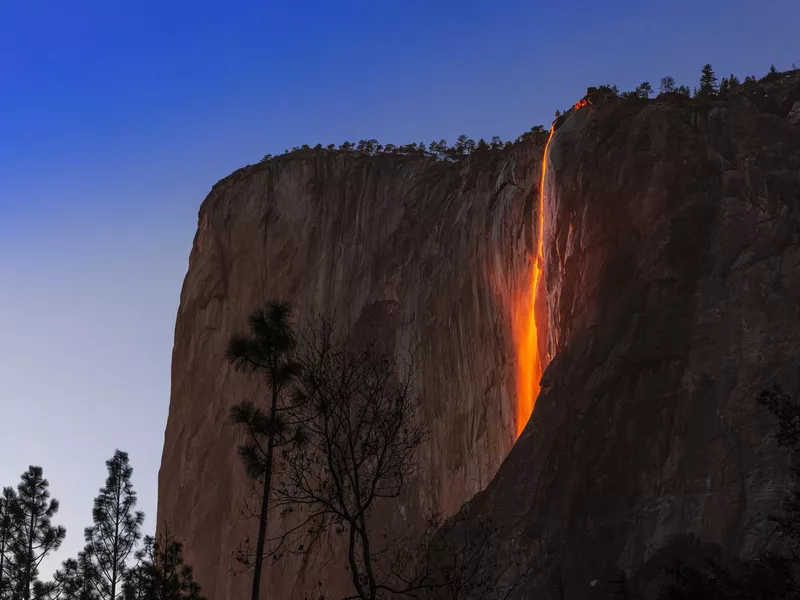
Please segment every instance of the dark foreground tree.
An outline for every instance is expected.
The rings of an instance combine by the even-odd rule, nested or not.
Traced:
[[[291,431],[284,414],[291,403],[289,387],[298,371],[298,364],[292,359],[296,343],[293,330],[291,308],[289,304],[281,302],[271,302],[249,315],[249,333],[233,335],[228,345],[227,357],[237,370],[259,374],[264,377],[268,390],[266,410],[249,401],[235,405],[231,410],[231,421],[245,431],[247,441],[239,447],[239,453],[249,477],[259,485],[260,505],[256,547],[254,556],[250,556],[249,548],[239,553],[240,562],[254,567],[251,596],[252,600],[259,600],[266,539],[268,532],[268,511],[273,480],[273,468],[276,448],[296,438],[297,430]]]
[[[346,340],[336,338],[332,324],[319,322],[313,326],[303,346],[302,367],[299,382],[302,417],[306,434],[302,444],[286,446],[287,458],[281,462],[281,483],[276,489],[276,506],[302,512],[301,524],[283,538],[283,542],[299,548],[307,547],[307,541],[325,531],[341,533],[347,540],[347,568],[357,599],[374,600],[382,594],[394,594],[408,589],[408,583],[398,579],[382,559],[392,553],[394,541],[370,530],[369,518],[377,503],[399,497],[407,479],[417,468],[416,450],[424,438],[417,416],[418,398],[413,387],[411,365],[377,352],[373,345],[361,350],[352,349]]]
[[[157,538],[150,536],[144,538],[143,547],[136,555],[139,563],[128,572],[123,588],[123,600],[204,600],[200,593],[200,586],[194,581],[192,568],[184,563],[182,551],[182,544],[175,539],[167,526]]]
[[[12,487],[5,487],[0,500],[0,599],[5,599],[11,586],[10,575],[14,565],[14,543],[17,538],[17,524],[18,504],[16,494]]]
[[[59,501],[50,498],[48,481],[44,478],[42,468],[38,466],[30,466],[28,470],[22,474],[20,483],[17,488],[18,508],[16,512],[17,526],[17,538],[14,545],[15,563],[14,590],[17,595],[25,600],[30,600],[39,566],[46,556],[59,548],[66,534],[65,529],[61,526],[53,526],[52,519],[59,509]]]
[[[99,579],[99,574],[90,556],[92,548],[88,547],[79,553],[77,559],[68,559],[63,563],[61,568],[55,573],[53,585],[57,593],[56,598],[60,600],[100,600],[101,596],[97,593],[96,586]]]
[[[128,560],[141,536],[141,526],[144,520],[144,513],[136,510],[137,496],[131,481],[133,470],[126,452],[116,450],[114,456],[106,462],[108,474],[105,484],[94,501],[93,514],[93,525],[85,530],[85,539],[90,550],[90,555],[96,567],[97,577],[94,583],[101,598],[115,600],[120,592]]]

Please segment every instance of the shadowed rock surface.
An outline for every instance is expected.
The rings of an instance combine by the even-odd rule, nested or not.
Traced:
[[[615,102],[574,112],[553,137],[545,205],[545,266],[551,351],[556,356],[544,375],[534,415],[490,486],[473,501],[472,510],[491,517],[500,547],[507,538],[528,550],[533,570],[515,598],[548,597],[560,576],[568,599],[614,592],[613,580],[623,570],[629,578],[674,534],[692,533],[734,555],[748,555],[769,545],[773,528],[767,517],[778,512],[788,485],[787,458],[768,433],[775,424],[754,402],[760,391],[776,382],[796,394],[800,389],[797,366],[800,355],[800,128],[788,121],[792,102],[764,109],[742,94],[725,101],[666,100],[646,102]],[[797,74],[785,82],[795,95],[800,88]]]
[[[168,522],[185,544],[187,562],[193,565],[206,596],[219,600],[249,597],[250,573],[232,579],[233,552],[248,531],[255,541],[255,521],[242,522],[239,510],[250,496],[246,477],[236,452],[238,436],[228,422],[229,406],[246,398],[258,399],[263,392],[258,380],[232,371],[223,353],[230,335],[245,328],[247,315],[267,298],[292,300],[298,315],[333,309],[342,325],[358,336],[376,338],[388,349],[413,351],[417,368],[417,383],[430,440],[422,450],[422,473],[408,487],[400,509],[377,510],[375,521],[396,531],[416,531],[429,511],[438,506],[448,516],[488,483],[513,444],[515,379],[509,304],[513,291],[526,284],[535,189],[544,140],[517,145],[514,150],[485,153],[456,164],[422,157],[313,152],[297,153],[243,169],[218,183],[204,202],[177,318],[172,374],[172,395],[159,480],[159,523]],[[290,557],[267,569],[265,590],[274,598],[302,598],[320,582],[334,596],[350,584],[341,562],[329,563],[330,554],[342,548],[340,539],[319,543],[309,564]]]
[[[768,434],[773,422],[753,401],[763,387],[778,381],[790,392],[800,391],[797,368],[800,345],[800,125],[796,124],[800,86],[797,72],[758,91],[705,102],[669,96],[656,101],[613,101],[574,112],[552,138],[545,204],[546,308],[539,317],[554,358],[546,371],[533,418],[512,451],[515,383],[510,299],[528,283],[541,147],[529,141],[513,149],[456,164],[411,157],[313,153],[293,155],[241,170],[217,184],[204,203],[176,326],[171,404],[160,477],[159,520],[174,527],[209,599],[246,598],[250,577],[231,578],[232,552],[251,525],[238,517],[248,489],[226,414],[231,404],[259,394],[258,382],[232,372],[222,356],[227,339],[261,300],[274,297],[292,300],[300,313],[332,308],[355,335],[380,337],[391,348],[416,350],[424,417],[432,437],[422,456],[423,472],[410,486],[399,511],[379,512],[375,518],[395,530],[416,530],[427,510],[438,504],[447,515],[488,484],[470,503],[471,510],[491,520],[499,559],[524,553],[531,567],[515,598],[545,597],[560,576],[568,599],[609,592],[609,581],[621,570],[632,576],[673,534],[690,532],[731,552],[745,555],[770,543],[772,529],[767,517],[778,509],[789,481],[785,457]],[[341,548],[336,540],[323,540],[308,565],[290,558],[267,570],[268,590],[275,598],[301,598],[319,582],[334,597],[347,586],[346,572],[326,560]]]

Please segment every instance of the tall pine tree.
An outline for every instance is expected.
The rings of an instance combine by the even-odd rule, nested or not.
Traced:
[[[136,510],[137,496],[131,481],[133,470],[126,452],[116,450],[114,456],[106,462],[108,474],[105,484],[94,501],[93,514],[93,525],[85,530],[85,537],[89,551],[96,568],[96,576],[95,587],[102,600],[116,600],[121,594],[122,583],[129,558],[141,536],[141,528],[144,518],[144,513]]]
[[[264,560],[268,521],[268,511],[272,481],[274,455],[276,447],[288,442],[293,437],[280,413],[290,405],[285,404],[288,394],[288,387],[299,370],[299,366],[293,359],[293,353],[296,343],[292,325],[290,304],[272,301],[249,316],[250,335],[236,334],[230,340],[227,351],[228,360],[239,370],[262,374],[269,388],[268,412],[250,402],[244,402],[231,408],[231,420],[247,432],[248,441],[238,448],[249,476],[261,483],[261,502],[251,595],[251,600],[259,600],[262,568]]]
[[[38,574],[38,567],[47,555],[59,548],[66,534],[64,527],[52,525],[52,519],[59,509],[59,501],[50,498],[49,483],[43,476],[43,469],[39,466],[30,466],[28,470],[22,474],[17,490],[18,497],[16,515],[17,538],[14,545],[15,563],[14,592],[24,600],[29,600]]]

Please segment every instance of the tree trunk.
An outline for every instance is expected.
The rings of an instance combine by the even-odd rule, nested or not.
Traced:
[[[355,556],[356,536],[356,526],[354,522],[349,522],[349,538],[348,559],[350,564],[352,581],[359,597],[363,600],[368,600],[368,597],[360,580],[361,576]]]
[[[0,546],[0,597],[2,597],[3,591],[3,586],[5,555],[5,533],[2,542],[2,546]]]
[[[368,578],[369,588],[369,600],[376,600],[377,596],[377,587],[371,563],[371,553],[366,521],[363,509],[359,508],[359,523],[360,533],[362,540],[362,550],[365,570]],[[356,488],[358,491],[358,484]]]
[[[28,544],[26,559],[25,579],[23,592],[25,600],[30,600],[33,563],[33,536],[35,528],[36,516],[33,512],[31,515],[31,523],[29,531]],[[35,506],[35,491],[34,494],[34,502],[31,503]]]
[[[113,556],[110,600],[116,600],[116,590],[118,561],[119,541],[120,499],[121,493],[119,477],[118,477],[117,482],[115,516],[115,531],[113,545]]]
[[[357,533],[360,534],[362,542],[362,553],[365,571],[367,576],[369,588],[368,600],[376,600],[377,596],[377,587],[371,563],[371,553],[364,509],[361,498],[360,479],[359,467],[356,461],[355,450],[352,437],[348,440],[353,472],[353,479],[358,522],[351,525],[357,527]]]
[[[254,571],[251,600],[259,600],[264,549],[267,531],[268,511],[270,492],[275,433],[274,427],[277,411],[278,390],[274,374],[276,370],[273,364],[272,391],[272,398],[270,414],[270,429],[269,433],[262,499]]]

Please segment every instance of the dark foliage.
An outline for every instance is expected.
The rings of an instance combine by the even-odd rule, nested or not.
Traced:
[[[7,571],[9,582],[9,588],[14,598],[30,599],[37,580],[39,566],[46,556],[59,548],[65,537],[66,531],[63,527],[52,525],[52,519],[59,510],[59,501],[50,498],[49,483],[44,477],[42,468],[38,466],[30,466],[28,470],[22,474],[17,490],[16,500],[12,504],[11,513],[14,520],[14,537],[12,545],[11,569]]]
[[[700,84],[698,95],[702,97],[708,97],[714,95],[717,91],[717,78],[715,72],[710,64],[707,64],[702,67],[701,73]]]
[[[666,76],[661,78],[659,89],[660,93],[671,93],[675,91],[676,85],[675,79],[671,76]]]
[[[238,550],[237,559],[246,568],[253,566],[252,600],[258,600],[268,531],[268,510],[272,488],[276,448],[301,440],[304,432],[297,421],[293,421],[289,410],[297,407],[290,386],[300,372],[300,365],[294,358],[296,343],[293,327],[291,306],[284,302],[271,301],[251,314],[248,319],[249,333],[232,335],[225,355],[238,371],[253,373],[263,376],[266,386],[264,408],[248,400],[235,404],[230,411],[230,420],[244,432],[246,440],[238,450],[248,476],[261,485],[254,487],[259,497],[257,542],[254,554],[250,551],[248,539]],[[358,144],[362,152],[377,148],[375,140]]]
[[[200,593],[199,585],[194,581],[193,569],[184,563],[182,548],[182,544],[175,539],[166,525],[157,538],[149,536],[144,538],[143,548],[137,554],[138,564],[132,568],[123,587],[123,600],[204,600]]]
[[[84,553],[84,558],[91,557],[96,571],[95,585],[102,598],[116,599],[125,575],[128,559],[141,536],[141,526],[144,520],[144,513],[136,510],[137,496],[131,481],[133,471],[127,453],[117,450],[112,458],[106,461],[108,475],[105,485],[95,499],[93,510],[93,525],[85,530],[85,539],[88,545],[88,554]]]

